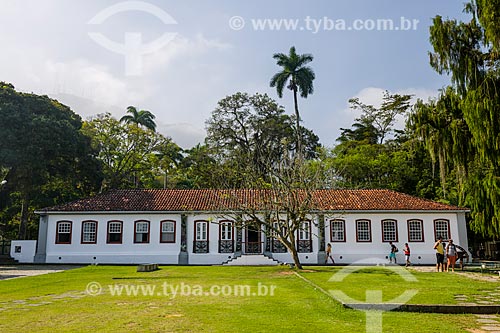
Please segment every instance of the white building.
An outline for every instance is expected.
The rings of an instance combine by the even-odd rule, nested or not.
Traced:
[[[39,236],[34,261],[41,263],[100,263],[126,264],[143,263],[178,264],[221,264],[240,256],[261,254],[282,262],[293,262],[284,247],[262,228],[258,230],[237,223],[238,203],[257,202],[263,191],[252,190],[115,190],[98,196],[36,211],[40,216]],[[464,248],[468,249],[465,214],[466,209],[427,200],[388,190],[321,190],[314,193],[316,203],[297,235],[297,246],[302,264],[324,264],[326,243],[332,244],[335,263],[346,264],[368,258],[388,258],[390,240],[399,248],[398,261],[403,263],[402,245],[408,243],[412,252],[412,262],[416,264],[435,264],[435,251],[432,246],[439,235],[445,240],[451,238]],[[19,246],[19,256],[23,252]]]

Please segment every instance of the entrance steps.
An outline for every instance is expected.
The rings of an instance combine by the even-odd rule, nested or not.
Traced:
[[[275,266],[281,264],[278,261],[264,255],[260,254],[254,255],[242,255],[238,257],[234,258],[223,264],[227,266]]]

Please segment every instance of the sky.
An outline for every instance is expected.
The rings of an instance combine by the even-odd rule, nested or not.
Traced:
[[[359,114],[349,109],[348,99],[358,97],[366,104],[379,105],[384,90],[425,99],[437,95],[439,90],[449,83],[449,78],[438,74],[429,66],[429,28],[435,15],[464,20],[463,1],[449,0],[352,0],[348,1],[330,0],[258,0],[246,1],[224,0],[141,1],[91,0],[0,0],[0,80],[12,83],[17,90],[50,96],[67,105],[84,119],[108,111],[118,118],[125,114],[127,106],[132,105],[155,113],[159,131],[187,150],[203,140],[205,136],[205,122],[220,100],[237,92],[266,93],[285,107],[286,113],[293,114],[293,95],[286,89],[281,99],[269,85],[270,77],[280,70],[272,56],[276,53],[288,53],[290,46],[295,46],[299,54],[309,53],[315,57],[310,64],[316,74],[313,94],[298,102],[303,125],[316,133],[324,146],[333,147],[342,127],[348,129]],[[392,30],[384,29],[387,20],[392,20]]]

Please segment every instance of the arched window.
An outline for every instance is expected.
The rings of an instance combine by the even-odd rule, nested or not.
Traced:
[[[55,243],[58,244],[71,244],[72,234],[72,222],[70,221],[58,221],[56,224],[56,239]]]
[[[408,241],[411,242],[424,242],[423,221],[419,219],[412,219],[407,221],[408,237]]]
[[[163,243],[175,243],[176,223],[175,221],[171,220],[163,220],[165,221],[161,221],[161,227],[160,225],[161,230],[160,237],[160,242]]]
[[[233,221],[225,220],[227,221],[220,221],[219,224],[219,253],[230,253],[234,252],[234,242],[233,240],[234,236],[234,232]]]
[[[121,244],[122,242],[123,230],[123,223],[122,221],[112,220],[113,221],[108,221],[107,226],[107,244]]]
[[[139,221],[135,221],[134,236],[134,243],[149,243],[150,229],[150,222],[145,220],[137,220]]]
[[[360,220],[356,220],[356,241],[359,242],[371,242],[372,240],[371,227],[371,220],[361,219]]]
[[[450,229],[449,220],[443,219],[438,219],[434,220],[434,228],[435,240],[437,240],[440,236],[445,241],[449,240],[450,238]]]
[[[382,223],[382,242],[398,242],[398,237],[397,220],[387,219],[386,220],[382,220],[381,225]]]
[[[207,253],[209,252],[208,241],[208,221],[204,220],[198,220],[194,222],[195,231],[194,229],[194,235],[193,252],[196,253]]]
[[[300,225],[297,237],[297,251],[300,253],[308,253],[312,252],[312,247],[311,226],[311,221],[304,221],[300,223]]]
[[[90,221],[83,221],[82,223],[81,236],[81,243],[84,244],[96,244],[97,242],[97,226],[98,222],[96,221],[92,221],[88,220]]]
[[[333,242],[344,242],[346,241],[345,230],[345,220],[335,219],[334,220],[330,220],[330,241]]]
[[[287,225],[285,220],[281,220],[279,221],[274,221],[273,223],[273,227],[274,229],[271,236],[272,236],[271,247],[271,252],[276,253],[286,253],[287,251],[286,247],[279,241],[278,236],[279,232],[282,235],[286,235],[287,229]]]

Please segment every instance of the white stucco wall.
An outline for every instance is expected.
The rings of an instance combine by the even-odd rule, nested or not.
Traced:
[[[189,264],[197,265],[220,264],[233,258],[233,254],[229,253],[218,253],[219,235],[219,222],[225,220],[233,220],[232,216],[223,217],[206,214],[187,215],[187,251],[189,255]],[[208,225],[209,253],[194,253],[194,249],[193,246],[195,238],[195,221],[208,221]],[[236,238],[236,230],[233,237],[234,242]]]
[[[12,240],[11,245],[10,256],[14,259],[21,263],[33,263],[35,255],[36,249],[37,241],[33,240]]]
[[[131,264],[146,263],[177,264],[180,250],[180,215],[156,214],[90,214],[86,215],[62,214],[50,215],[48,220],[46,258],[46,263],[127,263]],[[82,222],[87,220],[94,220],[98,222],[97,229],[97,244],[81,244],[81,232]],[[112,220],[123,221],[123,236],[121,244],[107,244],[107,222]],[[134,223],[137,219],[150,221],[150,243],[134,243]],[[71,244],[56,244],[56,222],[66,220],[72,222],[72,237]],[[160,243],[160,224],[161,220],[172,220],[176,222],[176,243]]]
[[[189,264],[201,265],[212,264],[220,264],[233,258],[234,254],[226,253],[218,253],[219,231],[219,222],[227,220],[235,220],[235,218],[228,216],[215,216],[208,214],[198,214],[194,215],[188,215],[187,232],[189,260]],[[195,237],[195,229],[194,225],[196,220],[204,220],[209,221],[209,253],[203,254],[193,253],[193,241]],[[319,243],[317,223],[317,216],[309,216],[307,217],[311,222],[311,232],[313,245],[313,252],[309,253],[300,253],[299,256],[302,263],[317,264],[317,252],[319,248]],[[273,258],[281,262],[292,262],[291,257],[288,253],[274,253]],[[266,233],[262,231],[261,235],[262,249],[261,253],[265,252]],[[242,231],[242,242],[246,243],[246,233],[244,229]],[[245,245],[242,245],[243,253],[245,255]],[[236,229],[233,236],[236,241]],[[243,220],[250,220],[250,218],[243,217]],[[283,220],[286,217],[282,216]]]
[[[178,264],[181,244],[181,214],[149,213],[106,213],[104,214],[50,214],[47,219],[46,263],[95,263],[132,264],[143,263]],[[346,264],[373,257],[385,259],[388,255],[390,247],[388,243],[382,241],[382,219],[395,219],[398,223],[398,241],[394,243],[399,249],[397,256],[398,262],[403,263],[404,259],[403,248],[405,242],[409,243],[412,252],[411,261],[416,264],[435,264],[434,235],[434,219],[449,219],[451,236],[457,244],[467,249],[467,238],[464,214],[444,211],[435,213],[423,212],[394,212],[388,213],[364,212],[325,215],[325,245],[330,242],[333,247],[333,257],[338,264]],[[192,214],[187,214],[186,228],[188,263],[194,265],[220,264],[232,258],[235,253],[218,253],[219,235],[219,221],[231,218],[207,214]],[[208,220],[209,253],[204,254],[193,253],[193,244],[195,233],[194,224],[196,220]],[[321,254],[318,261],[319,243],[318,216],[311,215],[313,253],[299,253],[302,264],[322,264],[324,260]],[[111,220],[123,220],[123,238],[121,244],[106,244],[107,224]],[[134,223],[137,219],[150,221],[150,243],[134,243]],[[72,237],[71,244],[56,244],[56,221],[72,221]],[[424,242],[408,242],[407,219],[419,219],[423,221]],[[81,244],[82,221],[93,220],[98,222],[96,244]],[[356,229],[355,222],[358,218],[371,220],[372,242],[356,242]],[[331,242],[330,237],[330,219],[345,219],[346,242]],[[160,223],[163,219],[176,221],[175,243],[160,243]],[[273,253],[273,258],[283,262],[293,262],[289,253]],[[245,242],[245,233],[243,229],[241,241]],[[263,232],[261,240],[265,242],[265,236]],[[233,237],[236,241],[236,230]]]
[[[390,250],[390,246],[388,242],[382,242],[382,220],[389,219],[395,219],[398,223],[398,241],[393,243],[398,247],[399,251],[396,256],[398,263],[404,263],[404,257],[403,248],[405,243],[408,243],[411,251],[410,261],[415,264],[435,264],[436,260],[433,246],[435,242],[434,231],[434,220],[439,219],[444,219],[449,220],[450,234],[455,243],[467,249],[467,237],[465,229],[465,219],[462,220],[463,228],[459,227],[457,213],[444,212],[434,213],[420,213],[422,212],[408,213],[351,213],[350,214],[325,216],[325,241],[332,244],[332,252],[336,263],[342,264],[346,264],[369,258],[388,258]],[[356,219],[367,219],[371,221],[372,242],[356,242]],[[424,242],[409,242],[408,237],[408,232],[407,221],[412,219],[419,219],[423,221]],[[341,219],[345,220],[346,242],[332,242],[330,239],[330,219]],[[463,212],[459,214],[463,217]]]

